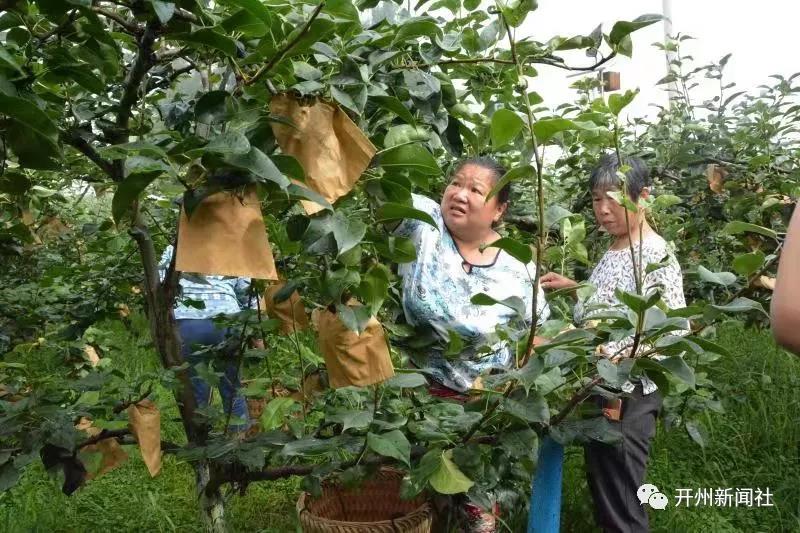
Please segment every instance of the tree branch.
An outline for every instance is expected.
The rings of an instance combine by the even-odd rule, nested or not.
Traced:
[[[39,42],[42,43],[44,42],[54,35],[58,34],[62,31],[74,21],[78,13],[77,9],[72,10],[64,21],[56,26],[50,31],[42,35],[36,37]]]
[[[258,70],[250,79],[245,82],[245,85],[252,85],[273,68],[276,64],[280,62],[283,58],[301,39],[308,31],[311,25],[320,13],[325,4],[325,0],[322,0],[317,6],[309,18],[296,36],[274,55],[272,59],[265,65]]]
[[[127,20],[117,13],[102,8],[97,6],[92,6],[91,10],[96,13],[112,20],[118,24],[130,34],[137,35],[142,32],[142,27],[134,21]]]
[[[410,63],[392,67],[398,69],[424,69],[436,66],[442,66],[464,64],[490,63],[508,65],[516,65],[515,59],[506,59],[491,57],[481,57],[477,58],[461,58],[451,59],[430,63]],[[565,64],[562,59],[554,56],[538,57],[525,60],[520,62],[522,64],[542,64],[570,71],[592,71],[596,69],[612,59],[616,56],[616,52],[612,52],[609,56],[605,57],[591,65],[583,67],[576,67]]]
[[[61,136],[64,142],[72,146],[93,162],[104,172],[113,179],[114,175],[114,165],[109,161],[101,157],[94,147],[89,144],[86,140],[75,132],[62,132]]]
[[[146,26],[143,34],[138,44],[139,49],[133,64],[124,83],[124,92],[119,104],[116,123],[117,128],[121,131],[127,131],[132,114],[132,109],[138,98],[139,87],[145,75],[154,63],[153,46],[156,38],[159,25],[158,21],[149,21]]]
[[[564,408],[551,418],[549,425],[552,427],[560,423],[576,406],[587,398],[595,386],[602,382],[603,378],[598,375],[575,393]]]

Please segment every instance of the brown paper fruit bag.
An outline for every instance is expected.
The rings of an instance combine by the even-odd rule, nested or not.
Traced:
[[[161,465],[161,445],[160,422],[160,413],[156,405],[150,400],[143,400],[138,403],[128,407],[129,425],[131,432],[138,442],[143,460],[151,476],[155,477],[160,471]]]
[[[296,128],[272,121],[273,132],[282,151],[296,158],[304,169],[307,187],[322,195],[331,204],[351,191],[375,154],[376,148],[340,107],[317,100],[310,105],[305,105],[304,101],[287,94],[281,94],[273,97],[270,103],[270,113],[286,118],[294,124]],[[321,211],[323,207],[311,201],[303,201],[302,204],[308,215]]]
[[[251,186],[246,188],[242,198],[230,192],[218,192],[204,199],[195,209],[190,218],[182,208],[178,231],[176,266],[177,271],[217,275],[247,277],[262,279],[278,279],[273,257],[255,188]]]
[[[330,385],[334,388],[350,386],[365,386],[384,381],[394,375],[394,369],[384,331],[381,325],[375,317],[371,318],[361,335],[347,328],[335,313],[325,310],[315,310],[312,317],[318,333],[318,342],[326,363]]]
[[[97,471],[93,472],[88,472],[86,478],[92,479],[108,472],[119,466],[128,459],[128,455],[119,443],[116,438],[106,438],[95,443],[81,448],[81,453],[100,453],[100,461]],[[100,434],[102,430],[94,426],[91,420],[82,417],[79,422],[75,427],[79,430],[85,431],[89,437],[94,437]]]
[[[270,318],[280,320],[281,324],[280,329],[282,333],[289,334],[299,331],[305,330],[309,324],[306,309],[300,296],[297,291],[294,291],[289,298],[278,303],[274,302],[274,296],[279,290],[285,286],[285,282],[281,281],[268,287],[260,304]]]

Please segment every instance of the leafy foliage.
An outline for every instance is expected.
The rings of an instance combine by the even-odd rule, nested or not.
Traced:
[[[526,84],[538,64],[570,69],[558,52],[578,48],[604,54],[594,67],[618,54],[631,55],[633,31],[659,20],[651,15],[614,24],[610,32],[541,41],[515,38],[515,29],[536,10],[536,1],[499,2],[499,11],[481,12],[476,2],[435,2],[453,16],[414,15],[390,2],[335,0],[320,3],[268,1],[94,3],[19,0],[0,17],[7,45],[0,56],[0,130],[3,146],[0,251],[18,263],[2,275],[18,282],[0,294],[4,302],[34,301],[33,307],[16,305],[2,323],[8,352],[1,363],[3,448],[0,475],[5,489],[47,445],[75,455],[87,438],[74,425],[81,416],[113,429],[125,423],[120,405],[145,395],[156,380],[175,391],[190,446],[170,448],[188,461],[214,464],[206,494],[226,483],[240,484],[300,473],[313,493],[327,477],[355,478],[390,460],[409,470],[403,493],[464,493],[477,504],[488,508],[487,494],[518,494],[528,489],[538,435],[550,432],[562,441],[609,438],[608,423],[597,413],[572,410],[596,383],[616,384],[645,373],[677,402],[668,420],[696,435],[698,417],[717,400],[705,369],[726,352],[708,339],[721,313],[760,310],[763,292],[751,282],[774,264],[792,197],[797,195],[797,150],[791,135],[798,110],[792,78],[782,79],[759,96],[722,96],[698,107],[689,100],[690,79],[699,72],[721,81],[725,60],[684,75],[685,59],[677,59],[668,81],[680,87],[680,97],[650,125],[639,120],[626,130],[619,119],[635,92],[595,99],[588,84],[581,100],[549,110]],[[606,149],[646,154],[670,196],[653,204],[658,226],[686,262],[703,258],[689,291],[699,304],[684,310],[664,311],[659,294],[619,294],[625,307],[598,324],[567,332],[566,301],[554,294],[550,303],[558,312],[540,331],[553,341],[530,354],[528,341],[498,327],[497,338],[515,343],[516,366],[488,377],[465,406],[430,396],[419,374],[403,374],[374,389],[347,388],[306,395],[302,383],[322,363],[311,336],[274,334],[275,324],[250,311],[232,321],[244,345],[253,328],[267,334],[267,349],[239,350],[239,364],[257,376],[247,391],[272,393],[260,419],[263,431],[240,442],[222,429],[229,417],[218,405],[195,410],[185,396],[186,365],[174,359],[176,338],[168,316],[176,294],[155,273],[155,249],[173,241],[174,214],[167,199],[182,195],[188,211],[209,193],[256,184],[280,269],[309,305],[335,309],[346,324],[358,330],[376,314],[398,345],[431,343],[400,320],[399,283],[392,264],[414,260],[412,243],[388,233],[383,222],[409,218],[433,222],[409,205],[412,190],[436,197],[445,183],[444,171],[456,157],[485,153],[488,145],[511,169],[501,183],[518,182],[520,193],[502,239],[495,244],[515,258],[570,273],[592,264],[589,250],[602,250],[599,237],[587,231],[585,172]],[[380,150],[354,191],[331,206],[303,184],[305,170],[277,147],[271,125],[287,121],[268,112],[271,96],[286,91],[334,102],[344,109]],[[154,343],[165,369],[132,383],[101,365],[89,367],[79,354],[93,334],[92,324],[143,295]],[[50,211],[69,218],[72,229],[56,243],[39,243],[24,214],[41,223]],[[644,341],[635,358],[617,366],[597,355],[597,345],[630,336]],[[114,194],[79,213],[71,212],[84,200],[67,193],[76,181]],[[477,294],[473,304],[506,306],[524,316],[521,300]],[[710,190],[704,173],[709,162],[725,169],[724,193]],[[31,370],[21,355],[35,351],[52,362],[45,372]],[[297,203],[302,198],[322,203],[327,209],[309,217]],[[542,146],[555,145],[561,154],[544,173]],[[196,370],[212,383],[221,376],[203,363]],[[280,396],[277,386],[295,387],[300,399]],[[686,318],[693,322],[690,336],[674,335]],[[455,355],[460,340],[453,334],[445,350]],[[128,258],[138,251],[142,268],[134,269]],[[531,230],[538,232],[534,255]]]

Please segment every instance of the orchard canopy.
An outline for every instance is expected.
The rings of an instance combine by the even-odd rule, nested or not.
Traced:
[[[709,378],[709,367],[732,354],[715,342],[716,325],[727,319],[763,327],[788,219],[800,190],[797,77],[775,76],[758,89],[732,87],[724,75],[728,57],[700,65],[684,54],[685,37],[658,45],[673,57],[662,84],[671,88],[670,102],[652,119],[625,119],[636,90],[605,92],[594,70],[633,55],[638,30],[662,20],[653,14],[543,41],[520,33],[523,20],[536,20],[536,0],[447,0],[411,2],[367,0],[0,0],[0,395],[0,490],[11,489],[31,464],[98,476],[107,457],[100,443],[144,446],[130,410],[157,402],[164,420],[180,416],[182,431],[156,438],[157,451],[210,467],[202,486],[212,516],[221,488],[304,475],[303,487],[314,494],[324,479],[363,480],[388,463],[406,472],[402,493],[463,494],[488,509],[487,493],[501,494],[507,508],[522,507],[535,468],[537,441],[546,434],[565,444],[616,438],[606,418],[584,414],[581,403],[600,382],[614,387],[646,372],[664,394],[666,426],[683,429],[702,447],[709,438],[703,416],[721,410],[720,388]],[[431,220],[411,206],[412,191],[438,200],[454,162],[466,156],[493,155],[510,169],[496,188],[513,181],[514,193],[496,245],[523,263],[583,279],[605,248],[591,213],[587,173],[605,152],[642,157],[655,175],[655,190],[647,205],[655,229],[673,244],[684,271],[688,308],[668,310],[659,295],[619,294],[626,307],[586,327],[573,328],[570,295],[550,293],[550,319],[520,338],[498,327],[497,335],[516,346],[514,367],[485,377],[467,407],[428,395],[425,373],[407,369],[401,345],[426,346],[403,321],[397,267],[416,257],[412,243],[386,229],[401,219]],[[229,322],[242,340],[237,356],[248,398],[261,401],[260,430],[241,439],[224,429],[232,416],[217,402],[202,408],[195,405],[172,314],[179,275],[173,262],[161,280],[157,267],[162,250],[176,243],[179,198],[188,214],[215,192],[240,194],[256,190],[281,285],[269,305],[291,302],[304,313],[331,309],[347,328],[361,333],[376,319],[387,334],[396,376],[375,386],[326,389],[325,365],[314,328],[286,331],[266,309],[244,312]],[[274,102],[287,93],[308,103],[327,102],[349,118],[377,149],[357,183],[334,202],[326,201],[299,161],[281,150],[275,132],[294,127],[291,118],[273,111]],[[159,360],[158,370],[131,373],[114,366],[120,351],[104,328],[111,320],[139,330],[147,356]],[[536,81],[555,69],[583,72],[576,101],[543,102]],[[635,356],[616,364],[596,355],[598,345],[630,336],[636,337]],[[472,304],[506,306],[524,316],[521,300],[475,294]],[[718,95],[700,102],[692,94],[698,84],[718,86]],[[196,371],[212,384],[221,379],[214,367],[201,364]],[[444,352],[458,355],[463,340],[453,333]],[[244,342],[254,334],[265,339],[263,349]],[[692,325],[688,336],[675,335],[687,318]],[[311,215],[303,207],[308,200],[322,207]],[[534,334],[552,339],[534,348]]]

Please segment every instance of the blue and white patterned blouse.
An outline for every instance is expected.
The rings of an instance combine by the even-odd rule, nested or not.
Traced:
[[[248,296],[251,278],[182,273],[179,282],[181,293],[178,298],[174,313],[176,319],[207,319],[221,314],[228,315],[235,314],[246,308],[255,308],[255,298],[249,303]],[[173,246],[169,245],[164,251],[159,266],[159,277],[163,280],[173,255]],[[195,300],[203,302],[205,307],[201,309],[184,305],[182,300]]]
[[[493,368],[508,368],[513,361],[514,347],[497,336],[497,326],[507,326],[513,339],[518,339],[528,331],[531,321],[532,295],[534,264],[525,265],[501,250],[493,264],[483,266],[473,265],[468,273],[464,268],[464,260],[444,223],[439,204],[424,196],[412,195],[414,208],[429,214],[435,221],[439,229],[418,220],[406,219],[395,231],[396,235],[409,237],[415,245],[417,256],[415,261],[400,266],[399,272],[403,279],[403,309],[408,323],[419,328],[428,329],[446,346],[452,330],[458,334],[464,342],[464,349],[454,357],[444,357],[442,348],[435,348],[424,353],[412,353],[411,358],[416,365],[430,369],[436,381],[449,388],[462,392],[472,387],[474,380],[482,373]],[[524,321],[511,309],[503,305],[484,306],[470,303],[473,295],[484,292],[498,301],[514,296],[522,300],[526,312]],[[537,300],[537,320],[540,324],[549,316],[549,309],[540,288]]]

